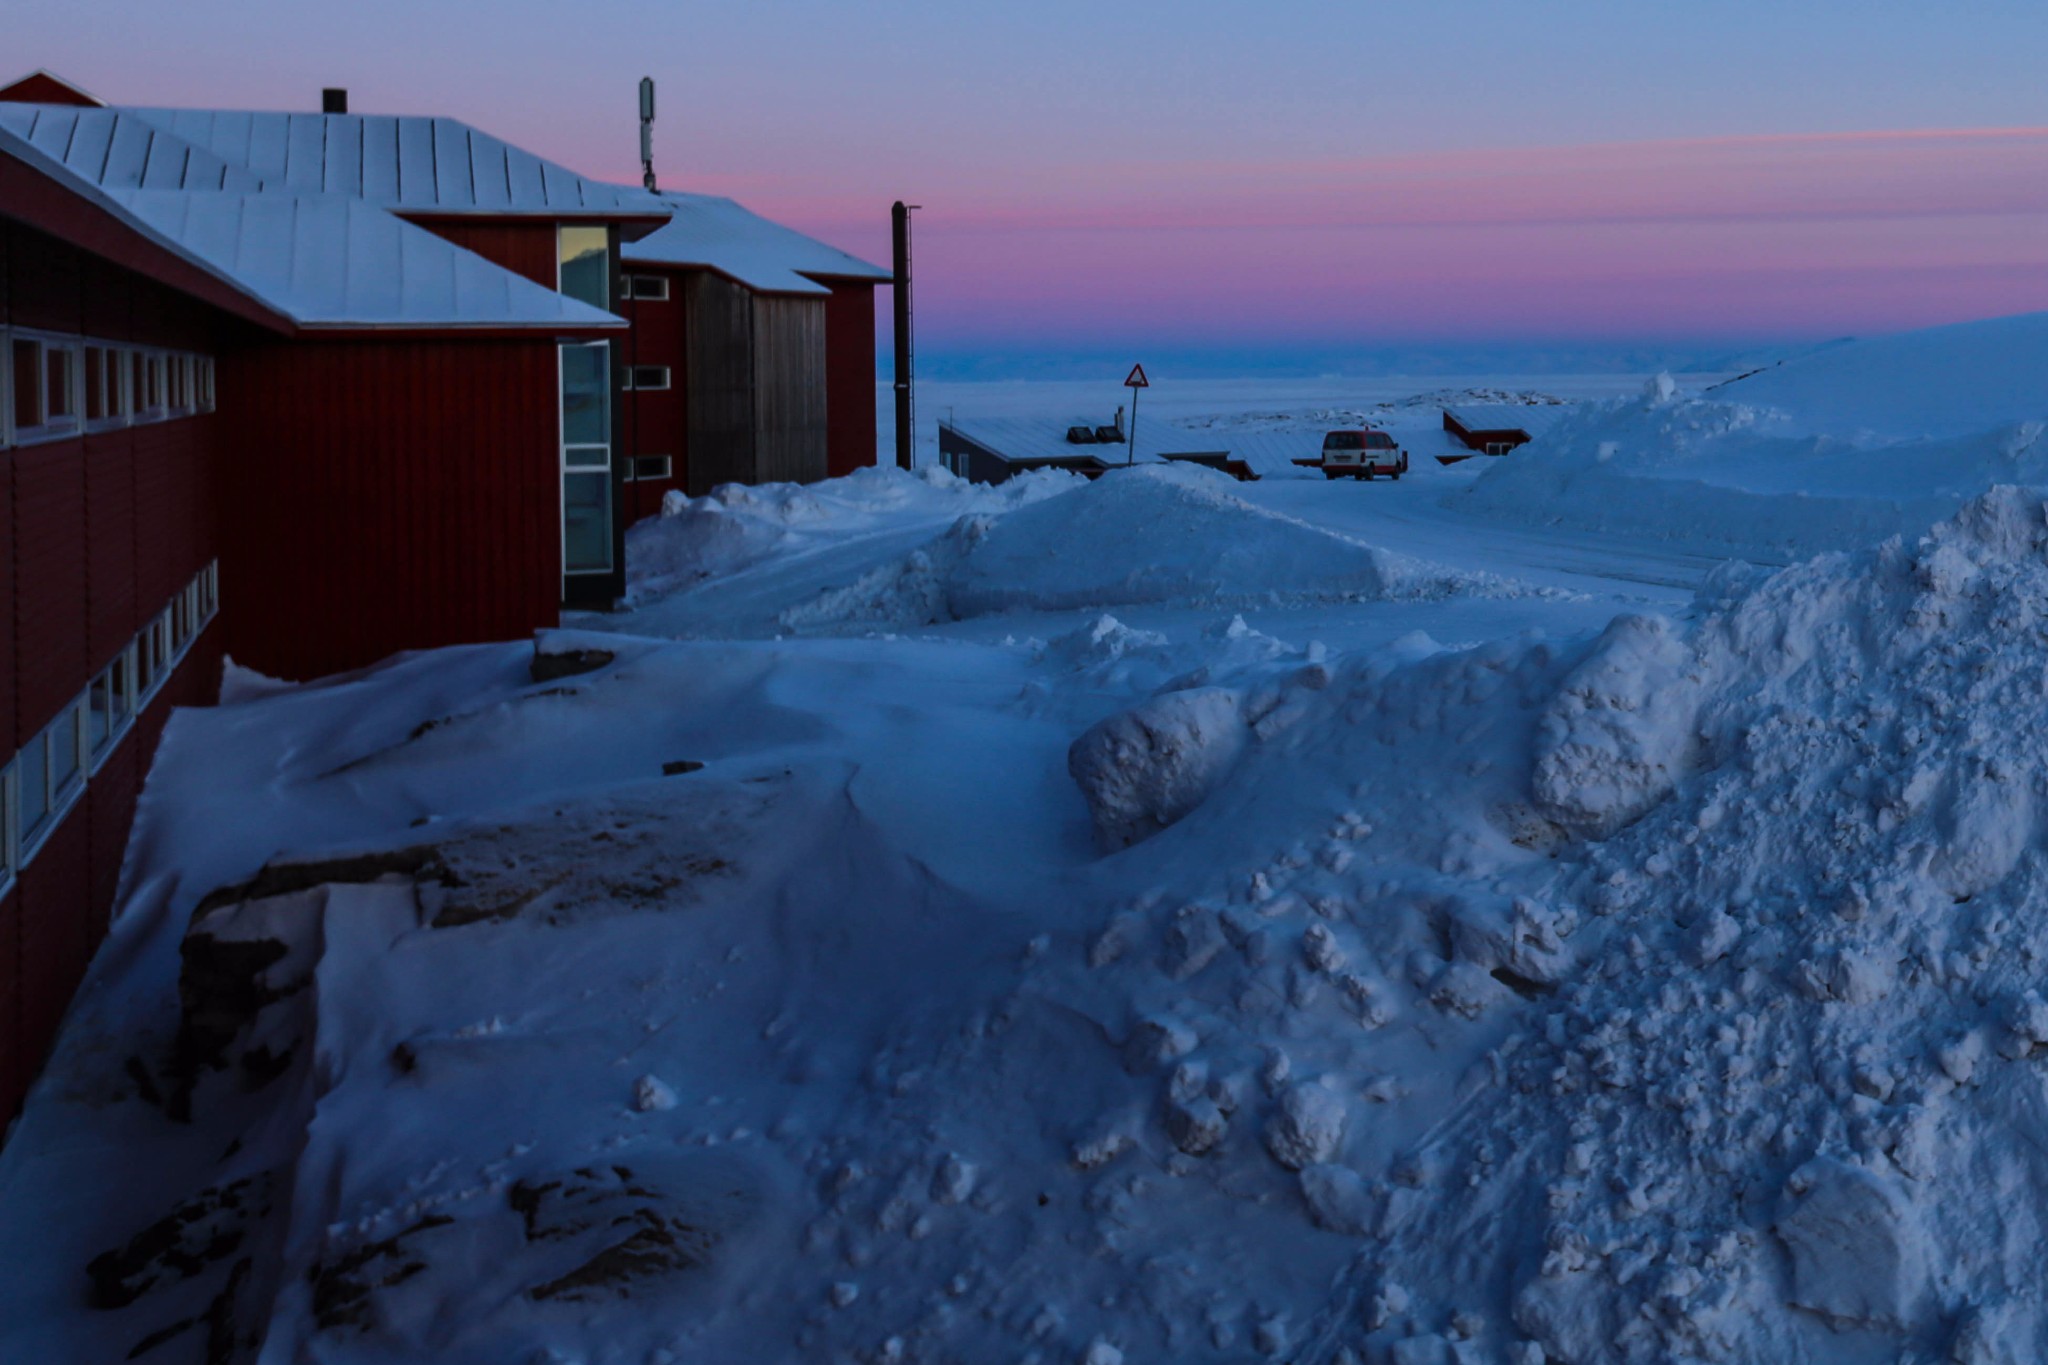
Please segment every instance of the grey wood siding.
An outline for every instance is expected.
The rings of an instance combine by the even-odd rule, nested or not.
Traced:
[[[754,333],[754,414],[756,438],[756,477],[763,482],[812,482],[828,477],[828,431],[826,397],[826,299],[814,297],[756,296],[753,301]]]
[[[758,481],[755,434],[753,321],[752,295],[745,288],[706,270],[685,276],[687,405],[687,493],[701,497],[720,483]]]

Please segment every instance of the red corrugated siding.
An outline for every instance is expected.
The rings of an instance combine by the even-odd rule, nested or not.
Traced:
[[[559,621],[559,472],[556,353],[552,342],[364,340],[260,345],[222,357],[223,598],[234,603],[228,647],[237,660],[274,674],[302,679],[366,665],[400,650],[523,636]]]
[[[627,364],[669,366],[672,384],[669,390],[626,393],[626,439],[629,452],[635,455],[670,455],[672,476],[669,480],[636,481],[625,485],[625,504],[628,523],[659,513],[663,495],[670,489],[687,487],[688,431],[685,304],[681,273],[635,266],[628,271],[669,280],[668,300],[627,300],[621,307],[632,327],[626,345]]]
[[[82,690],[88,679],[84,442],[76,439],[20,448],[14,452],[14,513],[18,735],[34,734]]]
[[[498,222],[420,218],[412,220],[435,234],[553,291],[557,286],[558,259],[557,226],[554,222]]]
[[[90,936],[87,918],[90,901],[89,822],[75,809],[55,829],[19,877],[22,1035],[26,1055],[39,1061],[43,1057],[88,961]]]
[[[181,418],[0,453],[0,762],[86,688],[90,680],[216,551],[216,418]],[[172,704],[204,704],[216,697],[222,621],[216,621],[199,639],[137,726],[118,746],[21,873],[14,892],[0,903],[0,1122],[15,1111],[104,929],[115,895],[139,781]],[[19,225],[0,220],[0,321],[211,352],[213,323],[203,306]]]
[[[14,478],[14,460],[12,451],[0,451],[0,526],[7,529],[9,542],[6,553],[0,553],[0,761],[16,749],[16,680],[14,563],[15,527],[13,490]]]
[[[835,478],[877,462],[877,438],[874,291],[872,284],[860,282],[833,282],[826,308],[826,358],[828,473]]]
[[[82,332],[82,279],[84,254],[64,242],[14,223],[5,223],[12,241],[8,257],[8,319],[13,325],[69,332]]]
[[[94,667],[112,658],[135,633],[139,623],[136,566],[136,477],[133,432],[124,430],[89,435],[85,441],[88,656]]]

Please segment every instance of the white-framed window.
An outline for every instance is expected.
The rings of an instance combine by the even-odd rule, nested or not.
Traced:
[[[15,443],[26,443],[64,438],[82,430],[82,346],[74,339],[16,330],[6,336],[9,410],[7,426]]]
[[[138,397],[135,406],[136,420],[161,420],[169,416],[171,407],[169,371],[169,356],[161,351],[135,351],[135,369]]]
[[[558,291],[600,309],[609,309],[611,305],[610,272],[610,228],[606,226],[563,224],[558,227]]]
[[[672,461],[669,455],[645,455],[632,457],[629,478],[636,481],[651,481],[666,480],[672,477]]]
[[[130,641],[89,686],[87,696],[86,741],[94,772],[100,767],[132,723],[135,712],[135,643]]]
[[[627,279],[627,292],[630,299],[644,301],[666,301],[669,297],[669,282],[666,276],[630,275]]]
[[[198,404],[201,411],[210,412],[215,409],[215,359],[210,356],[198,357]]]
[[[83,695],[66,705],[56,718],[25,745],[16,759],[18,858],[24,862],[29,859],[83,791],[88,760],[85,723],[86,699]]]
[[[138,709],[149,701],[161,687],[174,661],[171,644],[170,613],[165,611],[149,622],[138,635],[136,673]]]
[[[645,391],[668,390],[671,386],[671,367],[656,365],[633,365],[626,368],[624,387],[629,390],[641,390]]]
[[[217,614],[219,597],[217,561],[212,561],[203,569],[197,579],[199,599],[200,619],[202,624],[210,620]]]

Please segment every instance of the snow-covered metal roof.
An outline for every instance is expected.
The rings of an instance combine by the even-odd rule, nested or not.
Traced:
[[[671,192],[650,196],[643,191],[625,190],[630,195],[671,215],[668,223],[642,239],[622,245],[621,256],[626,263],[711,269],[761,293],[824,295],[829,292],[817,279],[836,278],[888,282],[892,273],[754,213],[727,197]]]
[[[1519,430],[1533,437],[1548,429],[1569,409],[1565,405],[1493,404],[1448,404],[1443,410],[1468,431],[1496,431]]]
[[[153,132],[126,111],[0,104],[0,153],[21,160],[276,316],[308,328],[621,328],[625,321],[533,283],[361,199],[341,194],[294,194],[265,189],[254,177],[167,133]]]
[[[339,194],[212,193],[132,189],[111,191],[109,196],[157,233],[281,313],[308,328],[482,328],[553,326],[581,329],[625,325],[614,316],[528,280],[366,202]]]
[[[0,128],[16,135],[59,164],[72,177],[106,189],[142,188],[174,190],[249,192],[263,189],[261,178],[166,131],[131,110],[0,102]]]
[[[259,112],[197,109],[133,108],[126,112],[258,178],[265,189],[296,193],[338,192],[398,211],[458,214],[543,214],[554,217],[601,216],[610,218],[653,212],[643,195],[585,177],[456,120],[443,117]]]
[[[969,417],[944,422],[955,432],[1011,460],[1070,459],[1094,455],[1110,465],[1125,463],[1127,443],[1071,443],[1065,438],[1070,427],[1109,426],[1114,417],[1076,415],[1069,421],[1011,417]],[[1230,453],[1230,443],[1207,433],[1193,434],[1162,421],[1139,421],[1133,455],[1138,463],[1161,461],[1169,454]],[[1124,413],[1125,431],[1129,430],[1130,414]]]

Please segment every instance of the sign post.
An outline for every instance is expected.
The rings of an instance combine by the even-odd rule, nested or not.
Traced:
[[[1132,390],[1131,412],[1131,428],[1127,442],[1127,467],[1133,463],[1134,457],[1139,391],[1150,386],[1141,363],[1137,363],[1124,382],[1124,386]]]

